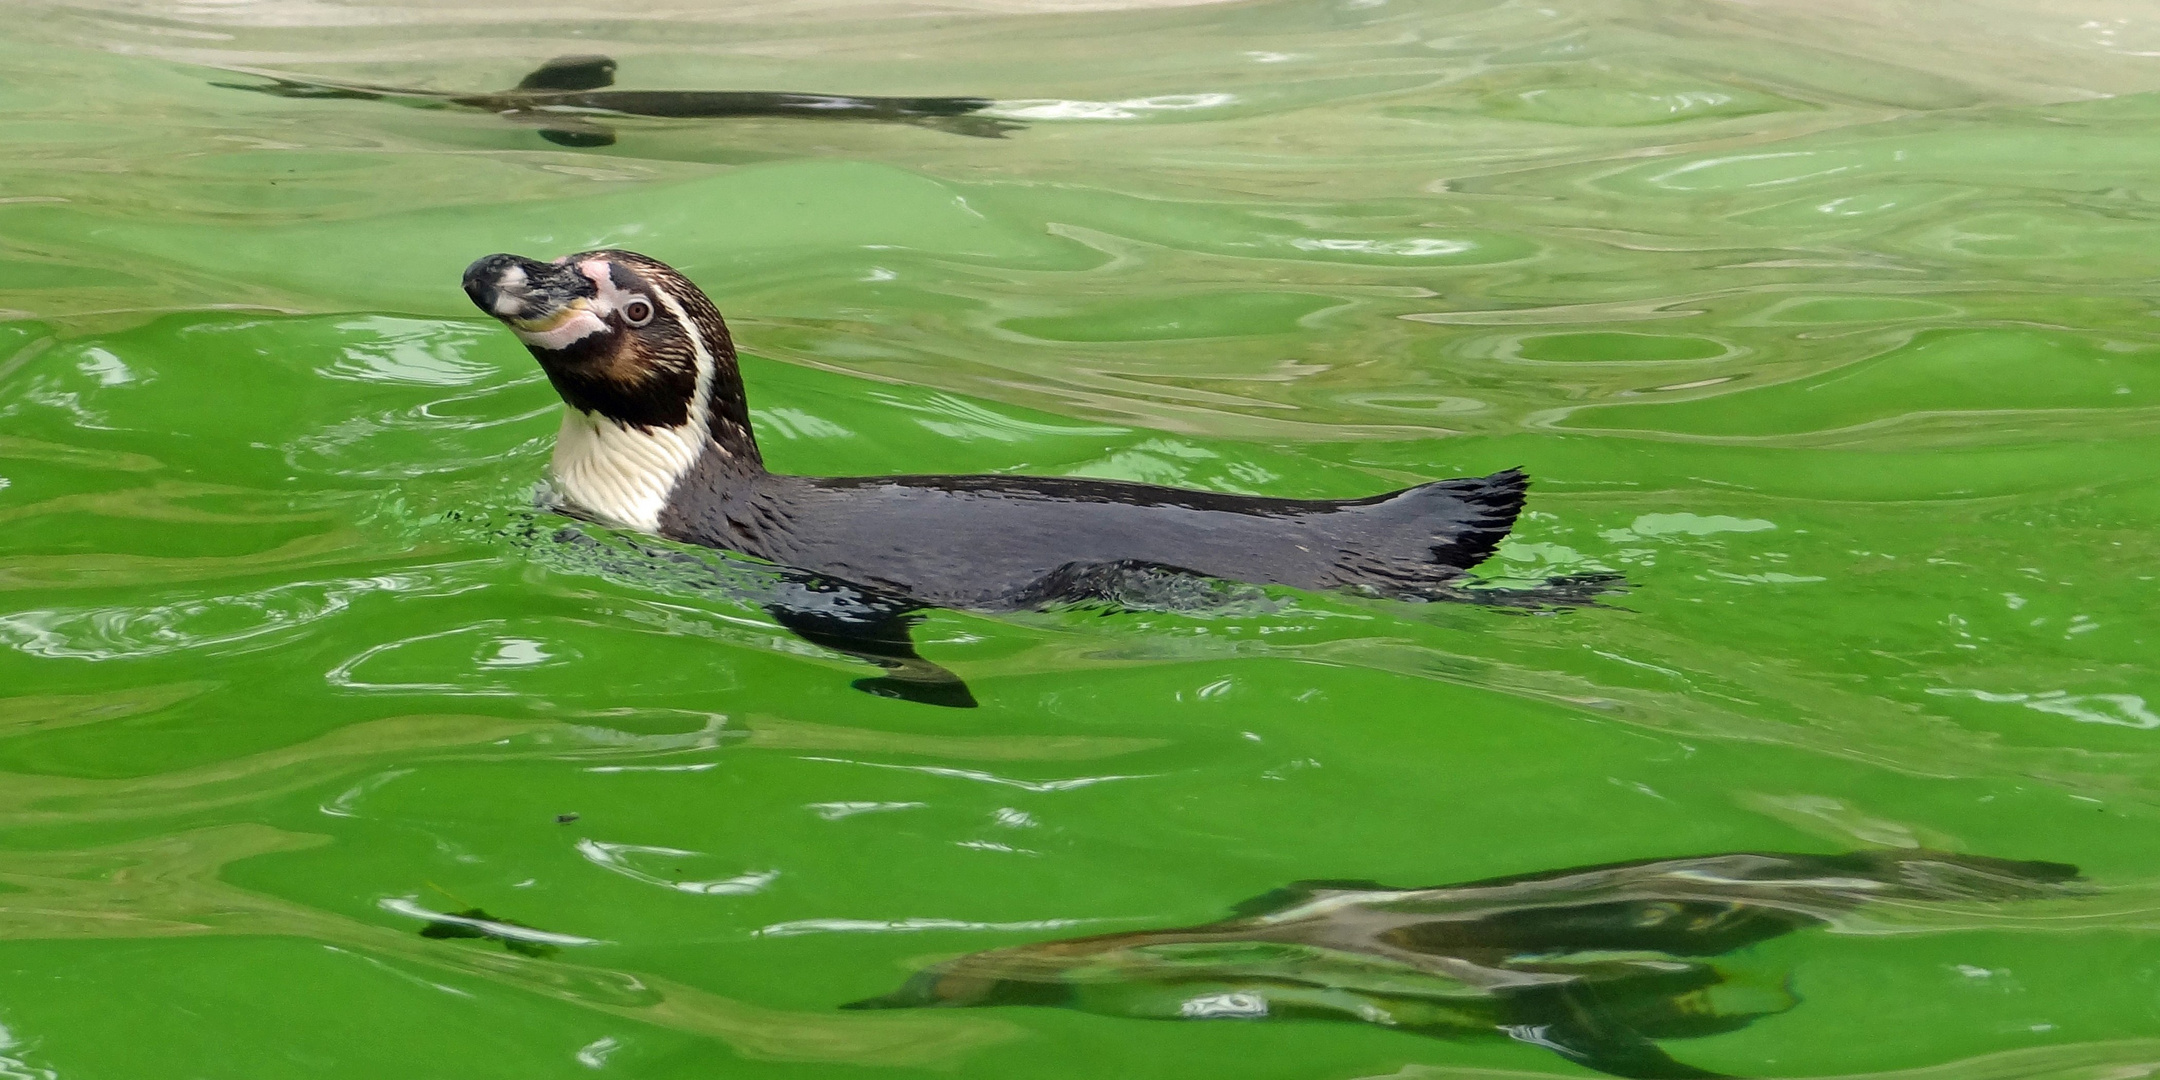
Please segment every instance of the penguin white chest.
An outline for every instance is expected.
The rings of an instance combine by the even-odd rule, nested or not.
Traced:
[[[647,428],[626,425],[604,416],[567,408],[557,439],[550,470],[563,499],[582,511],[615,525],[647,532],[658,532],[660,515],[676,482],[695,464],[704,442],[693,425],[668,428]]]

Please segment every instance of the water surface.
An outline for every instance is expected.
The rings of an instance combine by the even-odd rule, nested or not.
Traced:
[[[1736,1076],[2129,1077],[2160,1063],[2152,896],[2160,727],[2153,680],[2160,350],[2149,285],[2160,273],[2160,23],[2141,5],[1328,1],[1124,8],[1084,4],[752,4],[691,16],[661,5],[112,2],[14,5],[0,62],[0,894],[0,1075],[41,1078],[478,1076],[1482,1077],[1582,1072],[1532,1045],[1437,1041],[1364,1024],[1151,1022],[1052,1009],[844,1013],[928,965],[987,948],[1220,920],[1239,902],[1308,877],[1419,886],[1619,860],[1721,852],[1917,847],[2078,863],[2100,891],[2079,903],[1807,931],[1763,947],[1802,1004],[1733,1033],[1667,1044],[1678,1059]],[[733,323],[767,459],[803,473],[994,471],[1109,477],[1283,496],[1340,497],[1521,464],[1536,478],[1529,511],[1489,577],[1616,571],[1633,586],[1609,608],[1540,615],[1279,592],[1211,612],[933,614],[919,637],[983,702],[971,713],[876,699],[848,687],[868,669],[799,642],[740,597],[543,538],[561,521],[532,513],[559,405],[524,351],[458,293],[460,267],[497,249],[545,256],[608,243],[650,252],[701,281]],[[550,55],[613,54],[623,87],[983,95],[1024,129],[990,140],[898,124],[623,120],[613,147],[568,149],[487,114],[221,90],[226,65],[449,90],[503,88]],[[547,956],[418,935],[434,914],[479,909],[553,934]]]

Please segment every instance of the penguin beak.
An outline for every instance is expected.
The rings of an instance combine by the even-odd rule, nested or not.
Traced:
[[[465,269],[462,282],[465,291],[479,309],[521,331],[547,331],[584,306],[577,302],[595,295],[595,283],[569,265],[543,262],[500,252],[476,260]]]

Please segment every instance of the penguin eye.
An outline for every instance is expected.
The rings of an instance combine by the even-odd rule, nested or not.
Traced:
[[[655,310],[651,302],[642,297],[636,297],[625,303],[621,309],[622,317],[627,324],[633,327],[641,327],[650,323],[654,316]]]

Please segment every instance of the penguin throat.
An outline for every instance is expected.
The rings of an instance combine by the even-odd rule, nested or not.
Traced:
[[[661,513],[678,481],[692,468],[711,443],[703,424],[692,423],[669,427],[649,427],[626,424],[605,415],[566,408],[550,467],[558,491],[572,507],[610,524],[651,533],[658,532]]]

